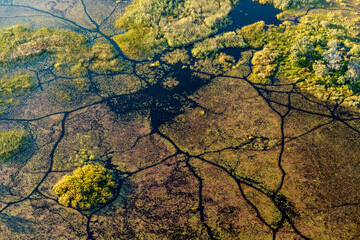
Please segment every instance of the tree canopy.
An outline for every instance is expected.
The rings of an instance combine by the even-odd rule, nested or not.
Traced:
[[[116,187],[116,185],[113,172],[101,166],[93,164],[89,164],[78,168],[73,171],[72,175],[67,175],[60,179],[57,184],[53,188],[55,194],[59,196],[59,203],[63,205],[72,207],[76,209],[84,210],[88,210],[101,204],[105,203],[113,198],[113,191]]]

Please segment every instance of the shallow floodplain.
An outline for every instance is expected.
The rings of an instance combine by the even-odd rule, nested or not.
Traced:
[[[295,32],[301,30],[303,35],[314,35],[325,29],[325,38],[338,29],[343,36],[331,35],[333,40],[340,40],[344,54],[351,52],[341,74],[334,70],[331,74],[346,75],[351,58],[358,53],[347,46],[356,42],[357,35],[347,39],[349,29],[334,19],[325,19],[324,10],[288,10],[282,17],[285,22],[279,26],[270,26],[261,22],[244,28],[240,25],[213,33],[204,39],[192,39],[194,45],[157,48],[153,59],[141,56],[142,61],[132,61],[114,36],[130,36],[114,25],[117,19],[126,17],[125,9],[131,2],[73,0],[69,1],[4,1],[0,2],[2,33],[12,40],[1,43],[0,87],[0,144],[3,154],[0,159],[0,239],[278,239],[358,239],[360,184],[358,157],[360,150],[360,116],[357,106],[350,108],[345,100],[320,97],[303,84],[315,78],[299,80],[298,65],[292,63],[287,46],[296,46]],[[330,50],[327,39],[314,47],[316,53]],[[110,174],[86,174],[82,169],[99,169]],[[310,75],[317,71],[310,65],[302,71]],[[135,43],[131,49],[137,54],[144,50]],[[166,17],[171,23],[180,20],[172,15]],[[316,24],[326,20],[330,25],[324,27]],[[76,174],[79,181],[69,182]],[[173,37],[184,45],[183,38]],[[323,82],[313,84],[314,89]],[[214,17],[207,11],[207,18]],[[99,189],[102,183],[107,189]]]

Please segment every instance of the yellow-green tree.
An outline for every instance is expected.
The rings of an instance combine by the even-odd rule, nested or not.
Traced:
[[[101,166],[93,164],[89,164],[78,168],[73,171],[72,175],[65,175],[53,188],[55,194],[59,196],[59,203],[66,206],[70,206],[77,209],[83,210],[87,210],[107,202],[113,198],[113,191],[116,187],[116,185],[113,172]]]

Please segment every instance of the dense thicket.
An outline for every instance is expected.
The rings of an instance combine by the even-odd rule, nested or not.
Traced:
[[[99,204],[103,204],[112,199],[113,195],[112,191],[115,189],[116,185],[114,177],[112,171],[108,170],[100,165],[88,164],[90,165],[85,165],[74,170],[72,175],[67,175],[60,179],[58,183],[53,187],[55,194],[59,196],[59,202],[66,206],[70,206],[77,209],[86,210],[90,209],[99,205]]]

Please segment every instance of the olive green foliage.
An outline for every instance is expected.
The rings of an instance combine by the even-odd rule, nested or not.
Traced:
[[[315,50],[314,42],[310,40],[310,36],[302,36],[298,38],[297,38],[295,42],[292,44],[290,53],[289,58],[289,59],[292,63],[301,67],[304,67],[308,65],[311,61],[311,60],[316,53]]]
[[[89,68],[92,71],[100,73],[118,72],[123,70],[125,66],[125,65],[117,56],[117,54],[114,49],[110,44],[96,44],[92,47],[88,61],[92,61]]]
[[[25,142],[26,132],[23,130],[18,131],[16,130],[12,130],[14,131],[0,132],[0,161],[4,161],[5,159],[9,158],[20,151]]]
[[[358,106],[360,102],[360,97],[358,93],[360,89],[360,79],[359,36],[359,19],[348,19],[343,22],[344,16],[336,13],[330,13],[326,15],[308,15],[302,18],[298,25],[293,25],[274,27],[270,27],[260,33],[263,44],[269,43],[276,52],[279,64],[278,69],[275,73],[277,77],[285,77],[294,81],[300,82],[300,86],[305,88],[319,98],[343,101],[349,105]],[[257,72],[269,73],[273,72],[274,65],[269,67],[267,72],[265,67]],[[254,55],[252,63],[256,66],[259,61],[260,53]],[[243,33],[243,28],[240,32],[249,43],[254,39]],[[254,73],[258,70],[254,66]]]
[[[84,36],[74,33],[68,31],[52,30],[45,28],[40,29],[35,31],[29,28],[21,26],[14,26],[6,29],[2,29],[0,33],[1,44],[0,45],[3,51],[1,52],[0,61],[3,62],[10,62],[16,60],[20,60],[47,52],[48,53],[56,53],[58,54],[57,58],[64,61],[67,60],[73,61],[74,56],[68,56],[66,60],[64,55],[77,54],[83,52],[86,45],[87,40]]]
[[[83,76],[87,73],[87,69],[102,73],[114,71],[121,71],[124,67],[124,63],[118,57],[111,45],[98,43],[91,47],[88,43],[88,39],[82,35],[68,31],[57,30],[53,30],[46,28],[35,30],[21,26],[12,27],[0,30],[0,63],[5,64],[9,64],[20,61],[25,61],[41,55],[45,53],[50,54],[54,57],[54,64],[55,68],[77,77]]]
[[[259,3],[264,4],[271,4],[277,8],[284,10],[286,9],[298,7],[309,7],[314,6],[314,5],[323,3],[325,1],[319,0],[257,0]]]
[[[270,47],[265,45],[264,49],[255,53],[251,61],[251,63],[253,66],[253,71],[249,79],[256,83],[267,84],[271,82],[271,78],[274,74],[277,66],[277,62],[276,62],[278,55],[278,53]]]
[[[74,157],[70,157],[70,161],[72,161],[78,163],[82,163],[82,164],[90,161],[94,161],[98,158],[97,154],[93,151],[88,149],[81,149],[80,151],[76,151]]]
[[[126,55],[133,59],[144,59],[162,51],[169,46],[174,47],[185,45],[204,38],[217,31],[219,27],[225,24],[226,18],[232,8],[235,1],[231,0],[225,0],[221,1],[213,0],[187,0],[183,1],[175,0],[136,0],[129,6],[128,6],[125,13],[116,23],[118,27],[128,30],[126,33],[114,37],[115,40]]]
[[[114,176],[112,172],[103,167],[98,165],[91,164],[89,165],[85,165],[74,170],[72,175],[67,175],[62,178],[58,182],[53,188],[55,194],[59,196],[59,203],[66,206],[70,206],[76,209],[84,210],[88,210],[102,204],[107,202],[113,198],[113,191],[116,187]]]
[[[253,24],[244,27],[238,30],[237,29],[237,33],[243,36],[247,44],[252,48],[258,48],[263,47],[266,36],[266,30],[269,28],[267,27],[264,21],[260,21]]]
[[[63,171],[66,170],[70,170],[76,168],[74,167],[79,167],[94,161],[99,160],[99,157],[95,151],[85,148],[80,148],[82,149],[73,152],[73,155],[68,158],[63,158],[60,160],[56,158],[54,162],[54,169]]]
[[[176,64],[179,62],[185,64],[189,63],[189,56],[186,50],[182,49],[177,49],[175,50],[167,53],[163,55],[161,59],[169,64]]]
[[[138,60],[145,59],[151,57],[155,54],[159,53],[163,51],[168,47],[164,39],[158,39],[156,31],[152,28],[148,27],[143,27],[139,26],[131,29],[124,34],[114,37],[114,39],[122,50],[129,58]]]
[[[22,93],[25,91],[28,91],[35,86],[35,84],[31,75],[29,74],[25,74],[17,73],[10,77],[6,75],[2,76],[0,79],[0,114],[3,113],[8,106],[17,102],[16,98]]]
[[[196,57],[204,57],[212,55],[222,49],[227,48],[245,48],[249,46],[244,42],[244,41],[243,37],[235,32],[228,32],[221,35],[216,36],[212,38],[205,39],[205,40],[201,42],[195,43],[193,48],[191,51],[193,56]]]
[[[224,53],[221,53],[217,55],[215,59],[214,64],[220,64],[223,69],[224,70],[233,66],[234,66],[235,62],[235,60],[233,56],[228,55]]]

